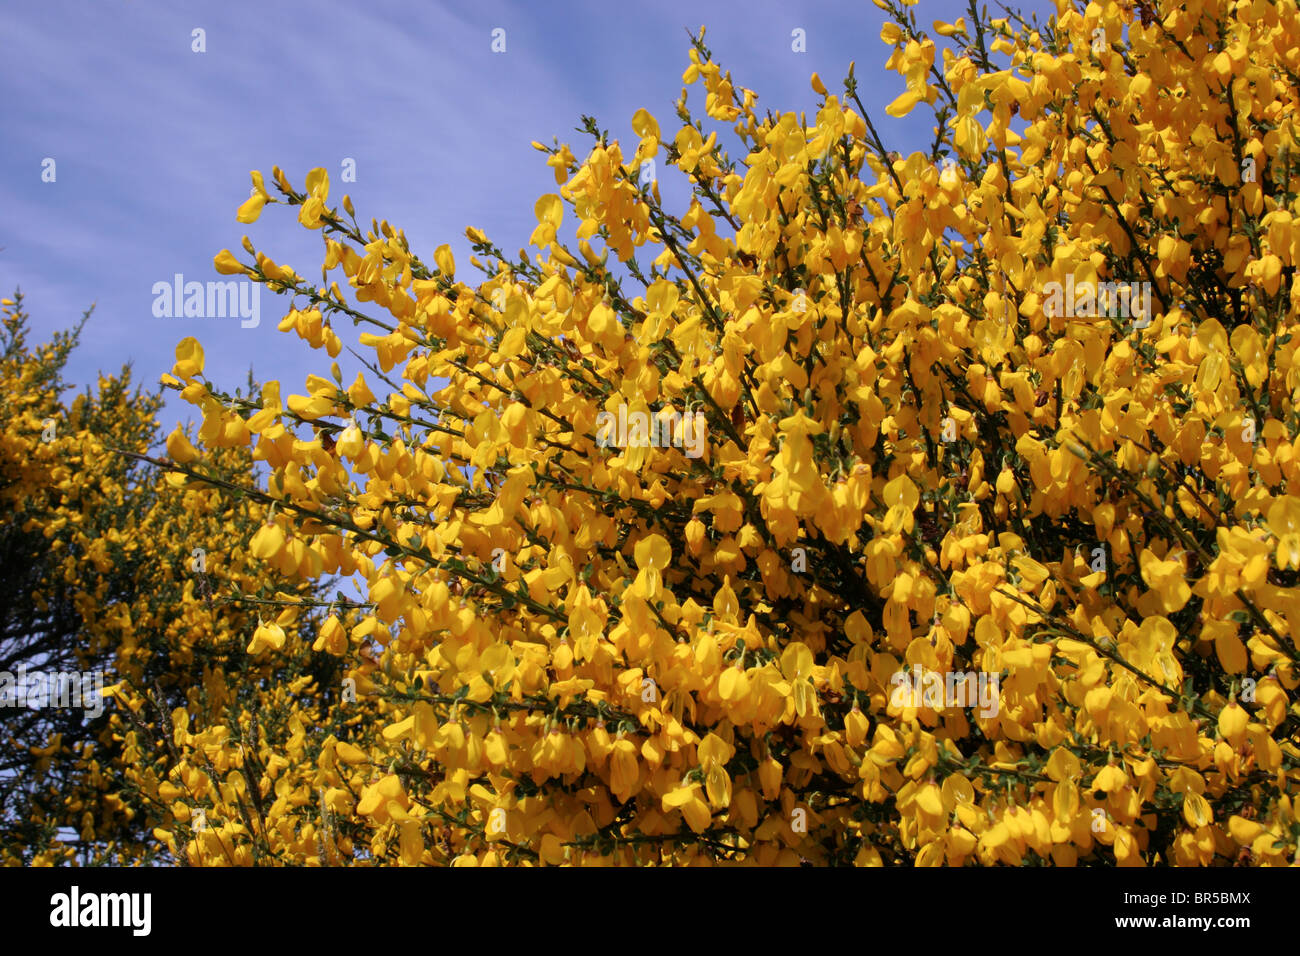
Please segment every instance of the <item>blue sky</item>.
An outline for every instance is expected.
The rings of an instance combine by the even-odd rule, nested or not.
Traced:
[[[298,189],[315,165],[330,171],[332,205],[350,192],[362,222],[383,218],[406,230],[413,249],[427,261],[443,241],[457,253],[459,278],[472,278],[463,228],[477,225],[508,253],[528,243],[536,197],[559,189],[532,140],[569,142],[580,157],[590,145],[574,128],[589,113],[632,151],[631,116],[642,106],[656,116],[667,140],[680,126],[673,111],[689,49],[686,32],[704,24],[716,61],[759,96],[759,110],[816,112],[809,77],[816,70],[834,94],[854,59],[863,99],[887,143],[905,154],[926,146],[931,122],[923,106],[903,121],[889,118],[882,108],[904,89],[903,78],[882,68],[889,52],[878,36],[885,14],[867,0],[820,2],[511,3],[483,0],[474,4],[113,0],[12,0],[0,8],[0,84],[5,120],[0,162],[0,293],[22,288],[40,342],[96,304],[68,377],[80,387],[132,360],[139,380],[152,387],[173,362],[175,343],[188,334],[204,343],[208,378],[229,388],[244,384],[250,365],[259,380],[281,379],[284,395],[302,391],[306,373],[328,374],[328,356],[276,327],[289,302],[261,290],[259,326],[245,329],[238,318],[157,318],[153,313],[155,282],[217,280],[211,258],[248,234],[257,247],[309,279],[319,278],[322,246],[284,207],[269,206],[255,225],[237,223],[234,212],[250,191],[249,171],[280,165]],[[956,20],[966,0],[918,0],[918,21]],[[173,400],[161,418],[166,428],[191,416],[191,406]],[[669,209],[684,212],[685,189],[664,189]],[[1019,9],[1047,16],[1048,0],[1027,0]],[[355,160],[356,182],[339,181],[344,159]],[[505,29],[506,52],[492,52],[492,30]],[[792,52],[791,31],[806,32],[806,53]],[[44,160],[54,159],[55,182],[42,182]],[[703,116],[700,85],[692,87],[692,110]],[[206,52],[193,52],[194,29],[203,29]],[[337,327],[347,346],[356,342],[351,324]]]

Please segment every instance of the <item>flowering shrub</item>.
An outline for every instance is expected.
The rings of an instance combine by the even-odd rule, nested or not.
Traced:
[[[160,438],[156,417],[162,399],[133,386],[129,368],[114,376],[102,374],[95,388],[64,402],[63,366],[79,342],[82,325],[44,345],[29,345],[28,318],[21,295],[0,302],[0,647],[0,865],[133,864],[153,862],[171,855],[151,830],[189,820],[189,810],[174,806],[181,792],[200,805],[190,784],[227,760],[220,754],[186,749],[186,767],[172,741],[172,711],[195,715],[213,740],[237,738],[223,720],[258,734],[258,713],[266,736],[291,709],[310,711],[287,690],[300,678],[334,688],[338,661],[309,654],[249,659],[244,646],[262,611],[288,631],[312,634],[313,618],[301,609],[323,582],[287,582],[245,553],[247,539],[265,521],[265,505],[233,501],[212,486],[177,489],[181,476],[164,476],[134,460]],[[227,449],[208,456],[207,469],[214,477],[250,479],[248,450]],[[283,698],[294,704],[277,710],[272,705]],[[131,706],[115,708],[105,694]]]
[[[934,110],[933,147],[905,158],[891,153],[861,102],[852,66],[841,97],[812,76],[822,104],[809,126],[793,113],[764,115],[695,37],[683,82],[705,92],[702,118],[678,101],[676,131],[641,109],[623,145],[586,118],[591,147],[543,146],[559,192],[538,199],[531,251],[512,259],[476,228],[467,231],[483,280],[468,283],[445,244],[426,262],[387,221],[364,228],[318,168],[299,191],[279,168],[238,211],[241,222],[284,204],[323,238],[325,286],[253,249],[216,256],[217,271],[262,283],[292,300],[280,328],[337,357],[342,320],[359,325],[370,374],[309,376],[304,395],[267,383],[259,401],[228,396],[204,378],[200,343],[186,338],[166,382],[203,413],[197,439],[173,433],[164,466],[197,482],[218,450],[249,447],[270,476],[245,494],[274,510],[248,546],[265,566],[304,581],[334,573],[364,578],[364,599],[327,608],[310,652],[342,661],[342,689],[283,692],[285,738],[261,737],[210,786],[197,768],[225,731],[178,709],[173,730],[189,792],[168,792],[178,821],[201,802],[224,830],[161,826],[159,836],[190,862],[585,863],[1279,865],[1294,860],[1300,546],[1299,456],[1294,130],[1300,15],[1294,0],[1059,4],[1050,23],[969,17],[924,28],[911,6],[876,0],[892,15],[881,34],[907,87],[886,111]],[[303,640],[267,623],[248,637],[254,661],[305,653]],[[687,209],[665,209],[651,163],[691,182]],[[695,455],[686,428],[699,413],[706,439]],[[258,813],[240,824],[244,794],[260,795]],[[577,221],[576,249],[560,240],[566,215]]]

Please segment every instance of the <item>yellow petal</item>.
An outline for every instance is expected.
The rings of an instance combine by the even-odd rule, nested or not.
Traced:
[[[249,549],[251,554],[258,559],[266,561],[272,560],[283,550],[285,541],[283,533],[277,524],[266,524],[256,533],[250,543]]]
[[[908,90],[899,96],[887,106],[885,110],[889,115],[900,118],[905,116],[924,98],[922,92],[915,90]]]
[[[681,808],[691,801],[696,799],[695,792],[698,788],[698,784],[691,785],[675,789],[664,795],[662,799],[662,806],[665,811]]]
[[[223,250],[214,257],[214,267],[217,272],[221,274],[242,274],[246,271],[244,265],[243,267],[229,250]]]
[[[553,194],[546,194],[539,198],[535,204],[535,213],[539,224],[545,224],[557,228],[561,225],[563,214],[563,204],[560,196]]]
[[[662,570],[667,567],[671,557],[671,548],[663,537],[657,534],[653,534],[637,542],[634,551],[635,559],[639,568],[652,567],[657,570]]]
[[[336,756],[346,764],[353,765],[363,763],[367,761],[367,757],[364,752],[352,744],[345,742],[339,742],[336,746]]]
[[[1188,791],[1184,796],[1183,810],[1185,818],[1190,825],[1198,828],[1205,825],[1213,818],[1208,803],[1201,795],[1194,792]]]
[[[258,194],[250,197],[238,209],[236,219],[242,223],[251,223],[256,222],[267,200],[265,196]]]
[[[436,249],[434,253],[434,258],[440,272],[449,278],[454,277],[455,269],[455,260],[449,245],[443,244]]]
[[[321,166],[308,172],[306,179],[306,187],[311,196],[323,203],[327,200],[329,192],[329,179],[327,170]]]
[[[173,461],[183,464],[191,462],[198,458],[199,454],[178,426],[167,438],[166,447],[168,455]]]
[[[781,657],[780,664],[781,673],[790,681],[805,679],[811,674],[814,663],[813,654],[806,645],[800,642],[796,642],[787,646]]]

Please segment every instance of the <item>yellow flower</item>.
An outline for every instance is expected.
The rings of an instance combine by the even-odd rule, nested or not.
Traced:
[[[276,623],[259,625],[246,649],[250,655],[255,655],[267,648],[278,651],[283,649],[286,641],[286,636],[282,628]]]
[[[1143,579],[1152,590],[1158,594],[1162,611],[1167,614],[1182,610],[1191,596],[1191,589],[1185,580],[1183,563],[1175,559],[1160,560],[1148,549],[1144,549],[1141,555],[1141,572]]]
[[[177,344],[175,355],[177,360],[172,371],[179,378],[186,381],[202,372],[204,368],[204,351],[196,339],[192,337],[187,337]]]
[[[219,274],[244,274],[247,270],[245,266],[239,262],[229,250],[223,250],[214,257],[214,267]]]
[[[186,464],[199,458],[199,454],[178,426],[168,437],[166,444],[168,456],[173,460],[182,464]]]
[[[342,656],[347,652],[348,643],[346,631],[337,617],[331,615],[322,625],[312,649],[316,651],[324,651],[336,656]]]
[[[1269,530],[1277,539],[1275,556],[1276,564],[1279,570],[1286,570],[1300,567],[1300,500],[1293,496],[1288,495],[1277,497],[1269,507],[1266,524]]]

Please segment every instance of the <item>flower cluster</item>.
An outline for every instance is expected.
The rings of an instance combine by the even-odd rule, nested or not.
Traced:
[[[794,113],[764,115],[696,37],[683,83],[704,88],[704,119],[679,100],[676,132],[640,110],[623,145],[588,120],[589,149],[542,145],[559,191],[537,201],[533,249],[512,260],[475,228],[467,231],[483,281],[465,282],[447,245],[423,261],[389,222],[358,225],[350,199],[331,207],[327,172],[313,169],[300,193],[277,167],[272,198],[258,173],[241,221],[287,204],[324,240],[322,285],[244,244],[247,260],[223,250],[215,264],[292,300],[279,329],[338,356],[341,320],[359,325],[370,371],[346,383],[337,365],[285,399],[271,382],[257,401],[225,398],[205,379],[200,345],[185,339],[168,383],[203,413],[197,448],[178,432],[168,444],[174,473],[201,482],[212,450],[247,447],[270,471],[260,495],[277,509],[249,546],[266,567],[291,576],[358,575],[365,601],[327,616],[311,651],[340,659],[355,688],[258,755],[266,822],[187,845],[195,861],[219,862],[249,844],[274,859],[302,860],[305,832],[283,822],[294,807],[320,807],[312,832],[321,862],[397,860],[407,864],[591,863],[1286,864],[1294,860],[1300,561],[1300,454],[1295,127],[1300,12],[1293,1],[1196,0],[1155,15],[1143,4],[1061,2],[1047,25],[1011,18],[918,25],[913,7],[876,0],[894,15],[881,34],[907,87],[886,112],[935,111],[934,147],[902,158],[889,151],[860,100],[852,67],[841,97],[812,77],[821,105],[809,125]],[[619,410],[698,409],[708,437],[698,456],[672,441],[611,444],[598,433]],[[931,694],[891,700],[896,673],[989,674],[997,706],[963,708]],[[1112,310],[1050,308],[1049,296],[1099,284],[1150,296],[1141,322]],[[691,185],[688,208],[671,214],[640,170],[648,160]],[[302,638],[264,627],[248,637],[254,657],[295,653]],[[213,748],[221,732],[176,714],[176,745]],[[369,834],[364,850],[338,836],[344,823]]]

